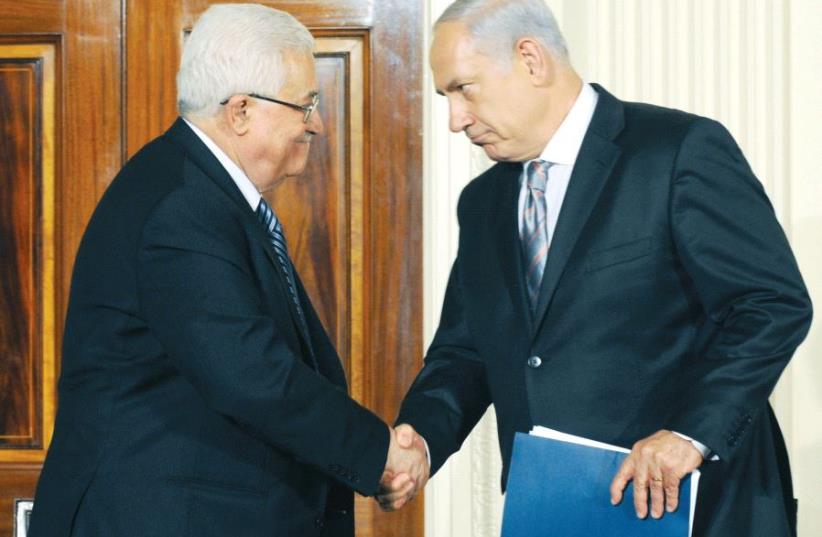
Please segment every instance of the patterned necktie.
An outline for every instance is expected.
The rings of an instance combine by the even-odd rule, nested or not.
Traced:
[[[269,239],[278,262],[279,267],[287,285],[289,294],[295,306],[299,323],[304,335],[312,360],[313,366],[317,365],[309,335],[306,319],[297,293],[292,263],[288,254],[287,245],[281,223],[272,209],[262,197],[257,210],[257,215],[267,230]]]
[[[528,190],[521,223],[521,249],[528,297],[532,313],[536,309],[537,301],[548,254],[549,244],[546,224],[547,212],[547,204],[545,198],[545,191],[548,178],[548,173],[551,163],[540,160],[535,160],[528,165],[526,177]]]

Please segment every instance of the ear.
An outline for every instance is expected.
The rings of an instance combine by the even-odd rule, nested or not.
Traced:
[[[237,135],[241,136],[248,132],[250,125],[250,118],[253,113],[251,99],[245,95],[238,94],[231,97],[224,107],[225,120],[230,129]]]
[[[531,78],[534,84],[538,86],[542,86],[550,84],[555,76],[555,60],[540,42],[533,38],[525,37],[517,41],[515,48],[515,54],[517,59]]]

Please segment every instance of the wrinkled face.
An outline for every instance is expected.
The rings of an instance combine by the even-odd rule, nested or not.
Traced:
[[[527,67],[511,52],[511,64],[492,58],[478,50],[474,39],[462,23],[448,22],[437,26],[431,48],[430,61],[437,92],[449,99],[450,129],[454,132],[464,131],[472,143],[483,148],[487,155],[495,161],[525,161],[538,155],[544,145],[534,133],[534,93]]]
[[[270,190],[276,183],[284,178],[301,174],[306,167],[312,136],[323,133],[323,124],[318,110],[314,111],[307,123],[303,122],[305,112],[277,103],[251,98],[248,102],[249,128],[238,149],[241,166],[261,193]],[[300,105],[311,105],[313,93],[318,92],[313,55],[285,54],[283,60],[288,73],[287,81],[277,95],[265,95],[284,101]]]

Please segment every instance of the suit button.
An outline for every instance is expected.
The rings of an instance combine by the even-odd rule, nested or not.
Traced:
[[[322,517],[316,517],[314,521],[316,528],[317,526],[320,530],[321,529],[324,527],[324,521]]]
[[[538,356],[532,356],[527,360],[527,364],[530,368],[535,369],[541,367],[542,363],[542,359]]]

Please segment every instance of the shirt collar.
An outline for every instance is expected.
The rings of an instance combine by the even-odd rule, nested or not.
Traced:
[[[585,135],[592,119],[598,100],[598,94],[589,84],[583,83],[582,89],[571,109],[540,155],[539,159],[556,164],[573,166],[580,150]],[[526,166],[530,161],[523,164]]]
[[[256,211],[262,197],[253,183],[243,171],[208,135],[187,119],[183,118],[185,122],[200,139],[218,160],[229,174],[253,210]]]

